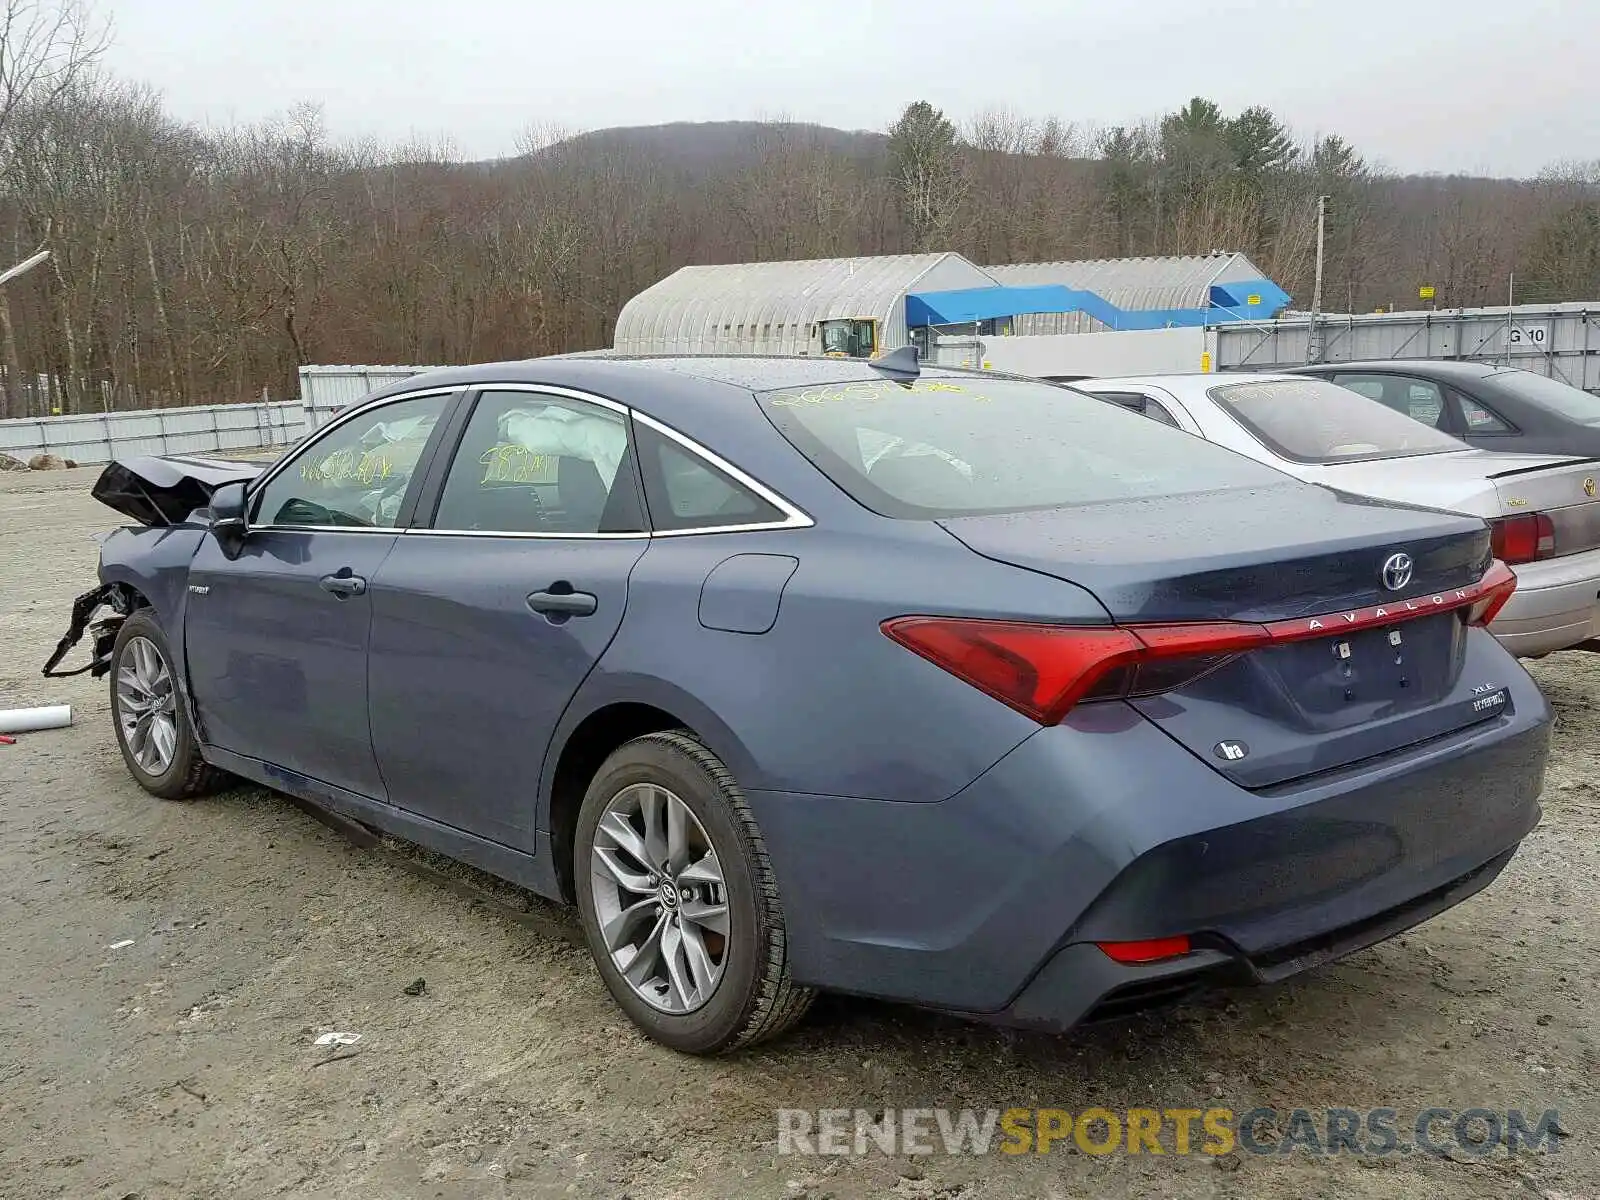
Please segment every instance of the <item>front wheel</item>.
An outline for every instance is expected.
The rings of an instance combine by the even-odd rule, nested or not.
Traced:
[[[114,730],[128,770],[144,789],[164,799],[188,799],[216,789],[225,776],[203,760],[173,664],[174,658],[161,626],[148,609],[140,609],[127,618],[118,631],[111,658],[110,697]]]
[[[785,924],[778,889],[760,832],[731,773],[713,753],[685,732],[651,734],[623,745],[608,758],[589,786],[579,814],[574,849],[575,882],[581,922],[594,960],[611,994],[637,1026],[654,1039],[679,1051],[706,1055],[735,1050],[786,1031],[806,1013],[815,993],[794,984],[789,973]]]

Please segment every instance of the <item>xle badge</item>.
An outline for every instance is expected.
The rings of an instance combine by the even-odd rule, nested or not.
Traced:
[[[1240,741],[1223,740],[1215,745],[1213,754],[1222,759],[1228,761],[1239,761],[1248,755],[1248,746]]]

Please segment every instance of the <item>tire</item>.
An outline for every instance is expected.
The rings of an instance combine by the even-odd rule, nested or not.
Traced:
[[[227,775],[203,761],[183,691],[177,684],[175,658],[160,625],[149,609],[139,609],[124,621],[114,642],[109,679],[112,721],[117,741],[130,774],[147,791],[163,799],[187,800],[219,789]],[[154,709],[153,715],[140,722],[138,713]],[[153,655],[159,671],[149,670]],[[158,738],[153,728],[158,723],[163,731]],[[130,720],[137,728],[131,732],[127,727]],[[145,686],[153,680],[155,688]]]
[[[793,982],[789,969],[785,923],[778,890],[760,831],[732,774],[713,753],[687,733],[674,731],[647,735],[623,745],[605,761],[588,788],[579,813],[574,842],[574,873],[580,921],[596,966],[616,1002],[645,1034],[670,1048],[696,1055],[728,1053],[784,1033],[804,1016],[816,993]],[[667,794],[651,811],[658,813],[676,798],[695,820],[679,818],[680,842],[690,846],[675,867],[669,855],[663,870],[637,882],[659,879],[681,899],[659,898],[650,912],[649,890],[621,888],[614,870],[596,866],[597,848],[626,871],[648,861],[620,849],[629,836],[617,820],[637,800],[631,828],[641,847],[651,823],[645,812],[652,792]],[[715,970],[715,982],[693,990],[677,987],[666,966],[674,928],[682,951],[677,978],[696,982],[695,965]],[[647,975],[650,928],[660,928],[660,972],[635,984],[623,971]],[[621,946],[615,956],[601,928],[628,929],[639,946]],[[630,898],[637,898],[638,918],[617,926],[621,909],[634,907]],[[715,929],[718,892],[725,908],[724,933]],[[691,953],[691,937],[698,938],[700,954]],[[701,882],[720,872],[721,884]]]

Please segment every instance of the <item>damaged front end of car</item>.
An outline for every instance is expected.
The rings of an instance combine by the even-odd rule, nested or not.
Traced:
[[[88,673],[97,678],[109,672],[112,651],[118,631],[124,621],[138,606],[138,600],[132,589],[120,582],[101,585],[79,596],[74,600],[68,629],[45,664],[42,673],[48,677],[67,677]],[[56,669],[64,658],[83,638],[86,632],[92,632],[92,659],[88,664],[69,670]],[[91,624],[91,618],[103,607],[110,607],[111,614]]]
[[[91,490],[95,498],[133,521],[135,532],[159,536],[149,531],[210,526],[208,509],[214,493],[225,485],[250,481],[263,469],[261,464],[191,456],[138,456],[107,464]],[[134,587],[124,582],[106,580],[105,553],[102,548],[101,584],[74,599],[67,631],[42,669],[46,677],[66,677],[87,673],[99,678],[108,672],[117,633],[126,618],[147,602]],[[87,664],[63,671],[59,665],[88,634],[91,638],[92,657]],[[102,609],[110,611],[95,620]]]

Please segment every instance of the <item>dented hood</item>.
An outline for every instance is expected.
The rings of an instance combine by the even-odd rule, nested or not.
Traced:
[[[195,510],[209,505],[212,493],[223,484],[254,479],[266,465],[194,456],[136,456],[108,464],[91,490],[95,499],[147,526],[165,526],[183,523]]]

